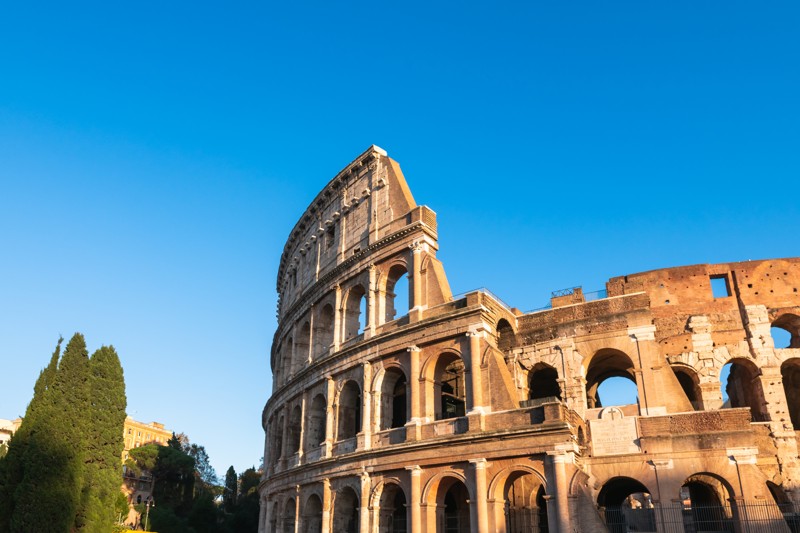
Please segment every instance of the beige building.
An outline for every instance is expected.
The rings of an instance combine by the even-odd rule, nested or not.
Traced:
[[[0,445],[7,445],[11,437],[18,429],[22,421],[22,418],[18,418],[14,420],[0,419]]]
[[[601,293],[584,294],[579,287],[554,293],[549,308],[526,312],[511,308],[485,289],[454,297],[438,258],[436,214],[416,204],[397,163],[374,145],[333,178],[301,216],[285,246],[278,271],[278,325],[271,352],[274,392],[264,408],[265,477],[259,489],[261,500],[260,531],[301,533],[434,532],[756,531],[795,532],[800,522],[793,503],[800,497],[797,438],[800,416],[800,258],[671,268],[612,278]],[[635,398],[626,405],[602,405],[603,386],[621,379],[631,384]],[[786,332],[786,345],[775,346],[773,332]]]
[[[157,422],[146,423],[137,421],[127,415],[124,425],[124,447],[122,459],[123,463],[128,457],[128,450],[152,443],[162,445],[166,445],[169,440],[172,436],[172,431],[164,428],[164,424]]]

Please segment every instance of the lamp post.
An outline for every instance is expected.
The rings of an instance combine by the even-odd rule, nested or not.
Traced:
[[[155,507],[155,502],[151,495],[146,500],[146,507],[145,524],[145,528],[144,526],[145,531],[149,531],[149,510],[151,506]]]

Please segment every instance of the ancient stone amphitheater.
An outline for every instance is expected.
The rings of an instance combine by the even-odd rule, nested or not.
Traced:
[[[278,277],[279,321],[271,352],[274,391],[264,410],[265,476],[259,488],[261,503],[260,532],[400,532],[799,531],[800,519],[794,504],[800,497],[797,434],[800,424],[800,258],[670,268],[612,278],[600,293],[583,294],[580,287],[554,293],[549,308],[526,313],[512,308],[484,289],[453,297],[438,253],[436,212],[416,204],[397,163],[374,145],[333,178],[314,200],[292,230],[281,257]],[[630,382],[635,397],[628,405],[601,405],[601,387],[621,378]]]

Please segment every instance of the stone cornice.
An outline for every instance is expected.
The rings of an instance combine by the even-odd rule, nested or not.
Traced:
[[[358,171],[380,157],[387,157],[387,152],[376,145],[372,145],[336,175],[316,196],[306,209],[291,231],[282,252],[278,272],[276,290],[280,292],[281,281],[285,275],[286,263],[290,255],[290,249],[298,239],[298,235],[306,230],[306,225],[313,220],[315,214],[327,204],[327,197],[331,196],[333,190],[340,188],[359,176]]]

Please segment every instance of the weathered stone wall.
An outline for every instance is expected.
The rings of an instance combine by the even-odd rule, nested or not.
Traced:
[[[281,258],[278,281],[279,321],[272,348],[273,392],[264,409],[265,477],[259,489],[262,505],[260,531],[322,532],[357,531],[519,531],[596,531],[605,529],[620,505],[637,526],[671,530],[669,516],[689,516],[679,508],[688,500],[718,501],[729,520],[743,520],[750,499],[767,504],[771,529],[786,529],[776,505],[800,493],[796,431],[800,418],[800,258],[670,268],[610,279],[605,297],[590,302],[579,288],[554,295],[551,309],[525,314],[478,290],[454,300],[439,260],[435,212],[415,203],[398,164],[373,146],[337,175],[313,201],[291,233]],[[600,386],[614,377],[629,380],[638,396],[631,405],[601,406]],[[775,348],[771,327],[789,331],[790,346]],[[406,275],[409,294],[396,294],[395,285]],[[713,294],[711,280],[722,280],[723,294]],[[633,512],[637,505],[660,513]],[[722,392],[728,367],[727,403]]]

